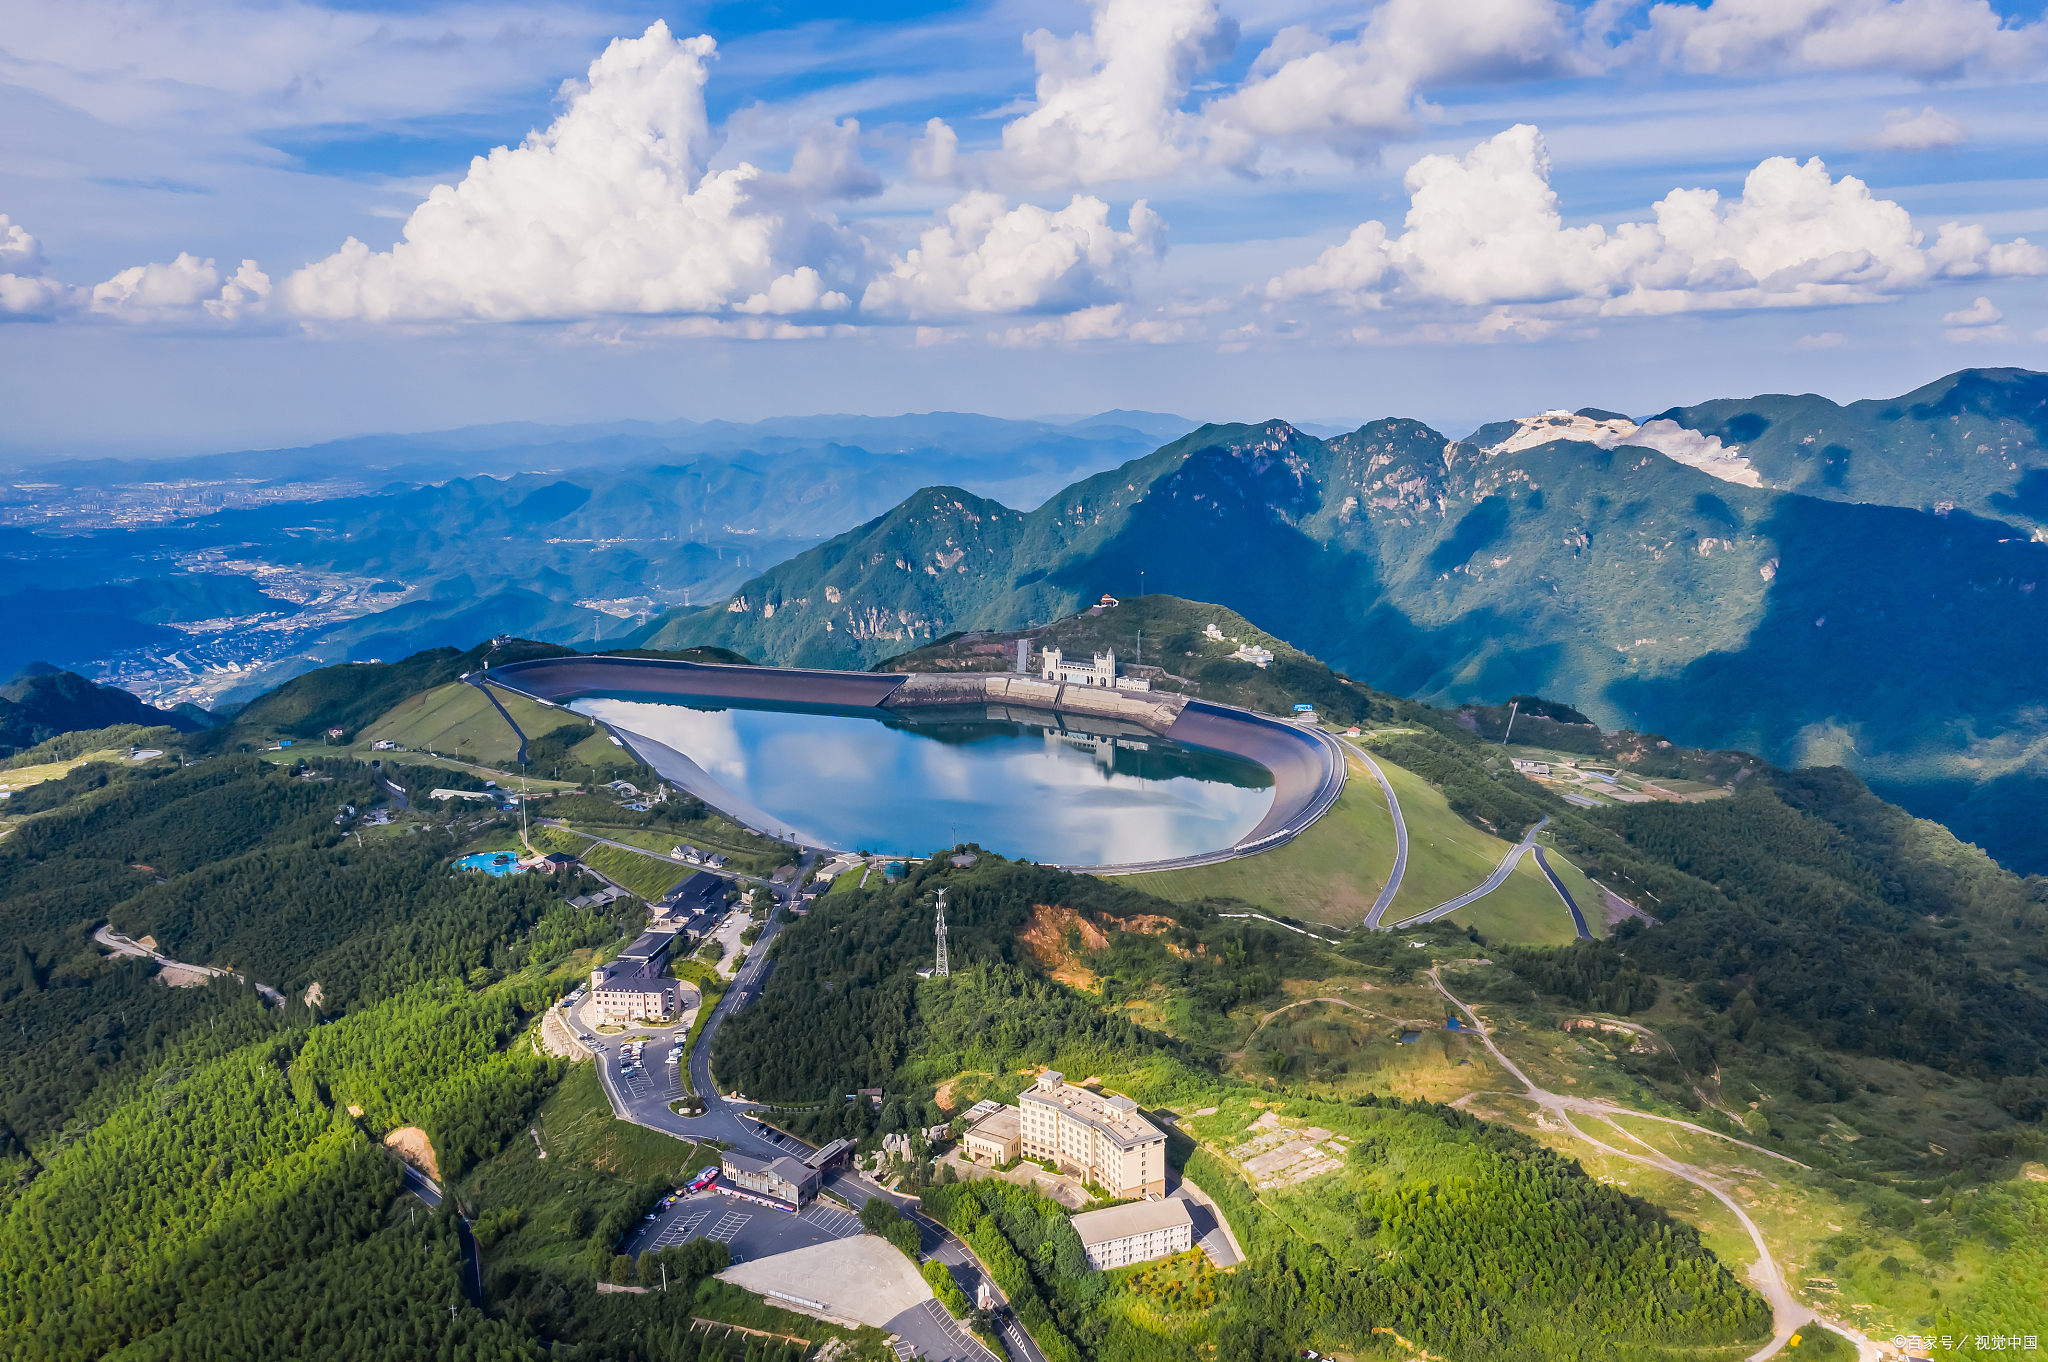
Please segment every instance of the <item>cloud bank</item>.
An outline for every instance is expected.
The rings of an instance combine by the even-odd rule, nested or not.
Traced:
[[[1655,222],[1566,228],[1550,183],[1550,159],[1538,128],[1519,124],[1480,144],[1464,157],[1428,156],[1409,168],[1404,185],[1412,196],[1403,234],[1392,237],[1383,223],[1369,220],[1311,263],[1271,279],[1263,291],[1269,301],[1323,298],[1354,309],[1430,300],[1468,306],[1520,305],[1561,315],[1651,315],[1715,309],[1836,305],[1882,301],[1945,279],[2048,275],[2048,251],[2021,240],[1997,246],[1980,226],[1946,223],[1929,245],[1900,205],[1876,197],[1855,177],[1832,179],[1820,159],[1769,158],[1748,174],[1741,198],[1726,201],[1714,190],[1674,190],[1653,207]]]

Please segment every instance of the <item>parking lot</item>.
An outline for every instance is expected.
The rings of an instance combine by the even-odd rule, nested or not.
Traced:
[[[644,1221],[638,1233],[628,1240],[625,1252],[636,1255],[645,1250],[680,1245],[694,1238],[708,1238],[727,1245],[737,1263],[862,1234],[858,1218],[825,1201],[814,1202],[796,1215],[707,1190],[678,1200],[651,1220]]]

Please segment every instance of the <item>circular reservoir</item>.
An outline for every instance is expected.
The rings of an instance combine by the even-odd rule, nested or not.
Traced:
[[[813,845],[919,854],[958,842],[974,842],[1008,857],[1068,865],[1098,865],[1160,860],[1226,849],[1257,827],[1275,803],[1275,780],[1265,767],[1244,757],[1178,743],[1147,733],[1087,732],[1070,724],[1087,722],[1047,713],[1041,722],[961,706],[906,715],[876,708],[785,704],[600,691],[564,701],[570,709],[681,752],[746,804],[779,822],[765,831],[795,834]]]

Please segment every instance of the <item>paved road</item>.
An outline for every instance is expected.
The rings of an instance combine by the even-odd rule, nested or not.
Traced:
[[[1302,733],[1312,736],[1325,750],[1325,767],[1316,791],[1300,813],[1284,827],[1257,840],[1214,851],[1148,862],[1105,865],[1054,865],[1050,868],[1081,874],[1110,877],[1198,867],[1244,858],[1282,846],[1309,828],[1335,805],[1344,787],[1348,770],[1338,739],[1320,729],[1303,726]]]
[[[1398,928],[1419,925],[1438,920],[1494,891],[1515,868],[1523,856],[1533,848],[1536,835],[1550,820],[1546,814],[1531,828],[1520,842],[1510,849],[1493,873],[1477,887],[1423,912],[1394,925]]]
[[[1478,1014],[1448,991],[1440,978],[1440,965],[1427,972],[1437,991],[1471,1020],[1472,1026],[1502,1069],[1525,1087],[1527,1098],[1553,1115],[1573,1136],[1609,1155],[1652,1166],[1702,1188],[1722,1203],[1747,1230],[1758,1256],[1750,1271],[1751,1283],[1765,1296],[1772,1309],[1775,1327],[1772,1339],[1749,1357],[1749,1362],[1763,1362],[1783,1349],[1798,1329],[1818,1316],[1792,1295],[1756,1224],[1726,1188],[1725,1180],[1709,1171],[1671,1158],[1615,1123],[1614,1116],[1625,1116],[1664,1120],[1777,1158],[1786,1157],[1690,1123],[1640,1113],[1611,1104],[1544,1091],[1502,1052]],[[1608,1145],[1584,1132],[1571,1120],[1574,1113],[1603,1118],[1620,1136],[1641,1147],[1639,1152]],[[1877,1359],[1879,1346],[1850,1327],[1828,1320],[1827,1325],[1853,1339],[1864,1359]]]
[[[1542,847],[1538,846],[1531,848],[1537,864],[1569,909],[1574,922],[1579,940],[1591,940],[1591,934],[1581,911],[1566,887],[1548,864]]]
[[[1368,929],[1381,929],[1383,915],[1397,894],[1404,876],[1409,853],[1408,830],[1396,795],[1388,779],[1374,758],[1361,747],[1346,740],[1339,740],[1368,765],[1381,787],[1389,807],[1397,839],[1395,863],[1387,881],[1362,925]]]
[[[458,1215],[458,1234],[463,1256],[462,1289],[472,1305],[482,1309],[480,1256],[468,1220]],[[402,1173],[402,1184],[405,1191],[416,1196],[428,1207],[438,1209],[444,1196],[438,1185],[413,1166],[394,1155]]]
[[[523,766],[526,761],[528,739],[481,674],[473,674],[466,679],[486,696],[518,738],[519,746],[516,759]]]
[[[226,969],[177,961],[170,958],[114,931],[109,925],[103,925],[94,932],[93,941],[116,954],[152,959],[163,967],[179,969],[216,977],[228,977],[248,983],[244,976]],[[284,998],[280,991],[261,983],[253,983],[254,988],[270,1005],[283,1006]]]
[[[725,1100],[713,1079],[709,1060],[717,1028],[758,993],[772,969],[767,950],[784,925],[783,889],[778,889],[777,911],[749,951],[748,958],[712,1012],[686,1060],[692,1085],[707,1107],[701,1117],[681,1117],[668,1108],[681,1093],[681,1085],[668,1066],[648,1066],[645,1081],[622,1080],[617,1071],[616,1048],[635,1035],[664,1038],[671,1028],[645,1029],[602,1039],[596,1060],[599,1076],[615,1113],[623,1119],[685,1139],[712,1139],[753,1157],[807,1156],[812,1148],[743,1116],[761,1105]],[[798,1217],[711,1195],[718,1207],[701,1197],[684,1199],[654,1222],[646,1222],[630,1243],[645,1248],[702,1234],[721,1238],[743,1256],[756,1257],[862,1232],[856,1218],[830,1215],[830,1207],[813,1206]],[[988,1354],[942,1308],[907,1312],[890,1326],[924,1356],[988,1362]],[[926,1254],[945,1262],[971,1301],[983,1276],[963,1243],[936,1223],[914,1212]],[[856,1209],[877,1196],[902,1209],[910,1204],[849,1171],[838,1171],[826,1178],[824,1186]],[[1013,1362],[1046,1362],[1034,1342],[1012,1321],[1002,1335]],[[701,1210],[704,1218],[679,1229]]]

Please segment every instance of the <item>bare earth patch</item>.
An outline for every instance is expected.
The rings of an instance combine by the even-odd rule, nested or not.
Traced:
[[[157,977],[166,984],[173,987],[189,987],[202,985],[208,982],[210,977],[206,972],[179,965],[167,964],[160,967]]]
[[[317,1007],[325,1000],[321,984],[317,980],[308,985],[303,995],[303,1003],[309,1009]]]
[[[396,1152],[410,1164],[438,1182],[439,1176],[435,1155],[428,1137],[420,1128],[407,1126],[395,1129],[385,1137],[384,1144]]]
[[[1083,946],[1092,950],[1105,949],[1108,944],[1106,936],[1076,910],[1046,905],[1033,905],[1026,926],[1018,936],[1028,953],[1059,982],[1081,989],[1094,989],[1097,980],[1067,945],[1068,929],[1076,931]]]

